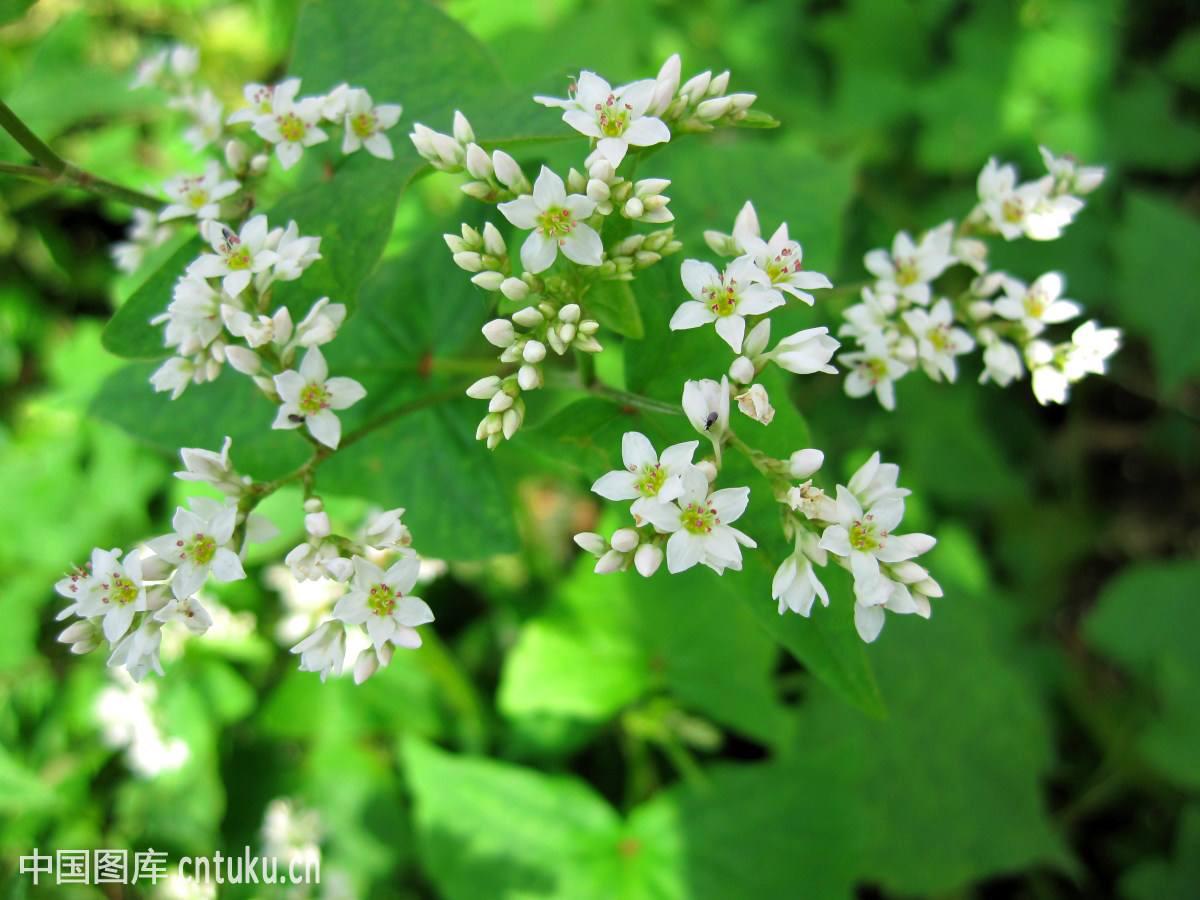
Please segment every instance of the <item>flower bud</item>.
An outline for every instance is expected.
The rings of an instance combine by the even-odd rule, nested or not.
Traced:
[[[526,307],[512,314],[511,319],[517,324],[525,328],[533,328],[544,322],[544,317],[540,311],[535,307]]]
[[[573,535],[573,540],[584,551],[596,556],[600,556],[607,551],[608,545],[604,538],[599,534],[591,532],[584,532]]]
[[[512,407],[514,402],[512,396],[506,392],[500,391],[493,395],[490,400],[488,408],[490,413],[501,413]]]
[[[616,550],[622,553],[628,553],[636,548],[640,542],[640,536],[636,530],[632,528],[622,528],[613,533],[611,540],[611,546]]]
[[[727,89],[730,78],[730,72],[727,70],[712,78],[705,95],[711,97],[719,97],[724,95]]]
[[[734,360],[729,370],[729,375],[732,380],[744,384],[748,384],[753,381],[756,374],[754,364],[746,356],[739,356]]]
[[[525,345],[523,352],[523,358],[527,363],[534,364],[541,362],[546,356],[546,346],[537,340],[530,340]]]
[[[625,204],[622,210],[622,214],[627,218],[636,219],[641,217],[645,212],[645,208],[641,200],[636,197],[631,197]]]
[[[604,158],[600,158],[589,167],[589,175],[591,179],[601,181],[606,183],[611,182],[615,175],[615,169],[611,162]]]
[[[494,171],[491,159],[487,152],[477,144],[471,143],[466,147],[465,160],[466,169],[474,178],[486,181],[492,178]]]
[[[379,667],[379,662],[373,647],[368,647],[360,652],[356,660],[353,670],[353,678],[356,685],[362,684],[376,673]],[[384,646],[391,646],[386,644]]]
[[[503,413],[501,426],[503,433],[505,439],[511,439],[519,429],[523,420],[523,415],[520,408],[514,406]]]
[[[643,577],[651,577],[661,565],[664,556],[662,548],[656,544],[647,543],[639,546],[635,554],[634,563],[637,570]]]
[[[453,254],[453,262],[460,268],[469,272],[479,272],[482,268],[482,258],[480,253],[476,252],[465,251]]]
[[[455,140],[464,145],[474,142],[475,136],[472,128],[468,120],[460,111],[456,110],[454,114],[453,123],[453,132]]]
[[[500,290],[506,298],[515,301],[519,301],[523,300],[528,296],[529,288],[525,281],[520,278],[514,277],[509,277],[504,279],[500,286]]]
[[[235,345],[230,345],[225,348],[225,356],[232,368],[243,374],[253,376],[261,370],[261,359],[253,350]]]
[[[504,280],[504,276],[501,272],[493,271],[481,271],[471,278],[472,282],[483,289],[489,291],[498,291]]]
[[[491,375],[480,379],[467,388],[466,394],[475,399],[489,399],[500,389],[501,381],[499,377],[495,375]]]
[[[615,550],[608,550],[599,560],[594,568],[595,574],[609,574],[618,571],[624,567],[625,563],[625,558],[624,554]]]
[[[557,313],[557,318],[564,323],[577,323],[580,317],[581,309],[579,305],[574,303],[570,303],[563,306]]]
[[[711,82],[712,77],[711,72],[707,71],[695,76],[683,84],[679,91],[680,95],[688,99],[689,103],[699,99],[705,95]]]
[[[727,94],[726,99],[730,101],[732,113],[737,114],[743,113],[756,102],[757,94],[742,92],[744,93]]]
[[[790,456],[788,465],[790,477],[796,480],[805,480],[809,478],[820,469],[823,463],[824,455],[821,450],[812,448],[794,451]]]
[[[596,179],[588,180],[586,191],[587,197],[600,205],[609,199],[611,192],[609,186],[606,182]]]
[[[747,334],[743,344],[743,353],[750,358],[756,357],[764,351],[770,339],[770,319],[765,319],[759,323]]]
[[[526,180],[522,170],[513,157],[501,150],[495,150],[492,156],[492,163],[496,178],[507,187],[515,192],[525,186]]]
[[[713,461],[708,459],[703,459],[694,465],[695,467],[702,472],[710,483],[716,480],[718,473],[717,467]]]
[[[698,106],[696,112],[698,117],[704,121],[713,121],[720,118],[728,113],[732,107],[732,103],[728,97],[717,97],[701,102]]]
[[[515,330],[511,321],[504,319],[494,319],[487,323],[482,330],[484,336],[493,345],[500,348],[506,348],[512,344],[515,338]]]
[[[498,229],[490,221],[484,224],[482,233],[485,250],[488,254],[501,259],[507,257],[508,249],[503,237]]]
[[[224,152],[226,163],[230,170],[236,173],[243,172],[249,161],[249,151],[245,143],[236,139],[231,139],[225,144]]]
[[[144,582],[164,581],[169,577],[173,567],[168,561],[156,556],[150,556],[142,559],[142,576]]]
[[[541,387],[543,382],[540,369],[535,365],[527,365],[520,366],[517,375],[518,384],[523,391],[530,391],[535,390]]]
[[[254,156],[250,162],[250,171],[256,175],[264,173],[269,165],[269,155],[261,153]]]
[[[331,531],[331,525],[328,513],[324,511],[308,513],[304,519],[305,529],[308,534],[315,538],[323,538],[328,536]]]

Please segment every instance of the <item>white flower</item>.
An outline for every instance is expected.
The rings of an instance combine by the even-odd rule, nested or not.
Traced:
[[[150,381],[156,392],[170,391],[173,399],[177,399],[185,390],[187,386],[197,379],[198,372],[191,360],[176,356],[169,359],[151,375]]]
[[[1064,372],[1071,382],[1080,380],[1088,374],[1104,375],[1107,369],[1107,360],[1119,349],[1121,340],[1121,330],[1114,328],[1101,328],[1096,321],[1088,321],[1077,327],[1072,334],[1071,344],[1066,353],[1064,364]]]
[[[855,399],[873,392],[882,406],[890,411],[895,409],[895,393],[894,382],[908,373],[908,367],[895,356],[881,333],[865,335],[862,350],[841,355],[838,360],[851,367],[844,384],[846,393]]]
[[[222,128],[223,106],[214,93],[206,87],[197,94],[189,94],[169,101],[168,106],[186,111],[192,117],[192,126],[185,130],[183,137],[198,153],[222,136]]]
[[[256,215],[244,224],[239,234],[235,234],[227,227],[215,222],[209,222],[206,231],[215,254],[204,254],[188,266],[187,273],[204,278],[222,278],[222,290],[234,299],[249,285],[254,275],[265,271],[275,263],[277,257],[275,252],[267,247],[268,235],[268,223],[265,215]]]
[[[877,293],[870,287],[864,287],[861,292],[862,302],[849,307],[844,312],[845,321],[838,330],[839,335],[855,337],[861,344],[868,334],[882,333],[894,328],[893,317],[898,308],[898,301],[892,293]]]
[[[325,344],[333,340],[346,317],[347,311],[345,304],[330,303],[328,297],[323,297],[316,302],[305,317],[296,327],[294,337],[296,343],[301,346],[312,347]]]
[[[806,291],[833,287],[825,274],[804,270],[802,265],[803,251],[799,243],[788,238],[787,223],[782,223],[768,241],[764,241],[758,235],[745,232],[740,235],[735,235],[742,250],[767,277],[771,284],[810,305],[814,304],[814,297]]]
[[[393,146],[383,132],[392,127],[399,121],[402,113],[402,106],[395,104],[374,105],[368,92],[362,89],[350,89],[345,95],[343,153],[350,154],[363,147],[372,155],[378,158],[390,160],[394,158]]]
[[[828,327],[816,327],[800,331],[782,339],[765,357],[772,360],[782,368],[795,374],[811,374],[819,372],[831,374],[837,374],[837,369],[829,363],[841,343],[828,335]]]
[[[819,545],[822,549],[848,560],[853,577],[856,601],[855,620],[860,636],[867,642],[874,641],[883,625],[883,608],[892,598],[894,583],[880,567],[880,563],[896,563],[911,559],[931,549],[936,540],[930,536],[918,533],[897,536],[893,531],[903,517],[903,501],[896,497],[886,498],[876,503],[865,511],[853,493],[840,484],[837,489],[836,522],[824,530]]]
[[[182,176],[168,181],[164,186],[165,193],[173,202],[166,206],[159,215],[160,221],[195,215],[198,219],[213,219],[219,214],[220,201],[236,192],[241,184],[235,179],[222,180],[220,163],[213,161],[207,165],[203,174],[199,176]]]
[[[603,256],[603,244],[597,232],[584,222],[595,210],[595,202],[580,194],[567,195],[563,180],[544,165],[534,184],[532,194],[522,195],[514,200],[499,204],[498,209],[517,228],[532,229],[522,246],[520,253],[522,264],[529,273],[540,273],[552,265],[560,248],[568,259],[585,266],[600,266]]]
[[[812,561],[798,545],[794,552],[777,569],[772,582],[772,597],[778,601],[778,611],[781,615],[789,610],[807,618],[810,614],[815,599],[819,596],[824,607],[828,607],[830,602],[827,591],[817,576]]]
[[[685,381],[682,399],[682,407],[688,419],[697,431],[711,440],[719,463],[721,444],[729,428],[730,396],[727,377],[723,377],[719,383],[709,379]]]
[[[1024,368],[1019,350],[1014,344],[997,338],[989,329],[990,339],[985,341],[985,347],[983,355],[984,369],[979,378],[980,384],[992,380],[1003,388],[1013,381],[1022,377]]]
[[[271,113],[255,119],[253,127],[255,132],[265,140],[276,145],[276,153],[284,169],[290,169],[300,158],[304,148],[325,141],[329,136],[317,125],[321,118],[322,102],[320,98],[295,99],[300,87],[300,79],[294,78],[286,80],[275,87],[271,97]]]
[[[134,272],[140,267],[148,250],[158,247],[170,237],[172,230],[169,226],[160,225],[157,216],[148,210],[134,209],[132,214],[133,218],[126,232],[127,240],[113,245],[111,251],[114,263],[119,270],[126,272]]]
[[[384,668],[390,663],[394,652],[393,645],[385,644],[378,648],[371,646],[361,650],[354,665],[353,677],[356,684],[361,684],[373,676],[380,668]]]
[[[954,315],[950,300],[942,298],[930,310],[910,309],[901,315],[917,340],[918,354],[924,369],[931,379],[937,381],[944,377],[947,381],[954,382],[957,376],[956,356],[971,352],[975,345],[974,339],[963,329],[954,327]]]
[[[401,518],[405,511],[404,507],[376,512],[368,516],[363,531],[363,540],[365,544],[378,550],[405,549],[411,545],[412,537],[409,529],[402,523]]]
[[[878,279],[876,289],[884,293],[893,294],[920,305],[929,304],[931,297],[930,283],[957,261],[951,251],[954,223],[948,222],[926,233],[919,244],[915,244],[907,232],[901,231],[895,236],[890,253],[882,249],[871,250],[864,258],[865,267]]]
[[[1100,186],[1106,174],[1105,168],[1097,166],[1079,166],[1077,160],[1068,154],[1061,157],[1055,157],[1051,151],[1044,146],[1040,146],[1039,151],[1050,175],[1054,178],[1055,187],[1059,192],[1083,195],[1090,193]]]
[[[1062,276],[1054,271],[1041,276],[1028,286],[1013,277],[1004,281],[1005,296],[994,301],[993,308],[997,315],[1013,321],[1020,321],[1030,337],[1036,336],[1044,331],[1046,324],[1055,324],[1067,321],[1081,314],[1082,308],[1077,302],[1060,297],[1065,286]]]
[[[1017,185],[1016,169],[1011,165],[1000,166],[992,157],[980,173],[977,183],[981,209],[999,233],[1009,241],[1024,235],[1036,240],[1050,240],[1059,237],[1064,227],[1070,223],[1083,204],[1078,198],[1065,194],[1055,196],[1051,194],[1054,187],[1054,176],[1046,176],[1038,181]]]
[[[768,276],[747,256],[734,260],[721,274],[711,264],[697,260],[685,260],[681,268],[681,277],[686,290],[694,299],[680,304],[670,320],[671,330],[691,329],[715,322],[716,331],[735,353],[741,353],[746,327],[745,316],[763,314],[786,303],[781,294],[770,286]]]
[[[325,681],[329,674],[340,675],[344,666],[346,653],[346,633],[343,624],[332,618],[320,625],[314,632],[291,648],[291,652],[301,654],[300,671],[320,672],[321,682]]]
[[[681,61],[679,54],[672,54],[664,63],[656,76],[653,97],[646,113],[651,116],[660,116],[665,113],[670,106],[680,85]]]
[[[235,501],[222,505],[214,504],[215,508],[202,506],[205,516],[179,506],[172,521],[174,532],[146,542],[151,550],[162,559],[176,566],[176,571],[171,583],[174,596],[181,599],[192,596],[204,583],[210,573],[218,581],[225,582],[243,579],[245,574],[237,553],[228,547],[237,523],[238,509]]]
[[[349,624],[364,624],[376,650],[388,643],[401,647],[414,648],[420,647],[422,642],[416,627],[434,621],[434,616],[428,605],[418,597],[408,595],[416,583],[420,566],[419,561],[413,556],[402,557],[385,571],[364,558],[356,556],[353,560],[354,574],[350,589],[338,602],[334,610],[334,616]]]
[[[847,483],[848,489],[864,507],[870,507],[891,499],[902,499],[911,494],[910,490],[898,487],[899,467],[895,463],[882,463],[880,454],[877,450],[856,471]]]
[[[646,509],[647,519],[660,531],[672,535],[667,542],[666,555],[669,573],[678,573],[701,563],[721,574],[727,569],[740,570],[742,565],[741,546],[752,548],[757,546],[753,540],[730,524],[738,519],[745,510],[749,500],[749,487],[729,488],[709,493],[709,480],[700,470],[692,469],[683,476],[683,491],[676,503],[655,505]]]
[[[244,86],[243,93],[248,106],[231,113],[227,120],[227,124],[252,123],[261,118],[268,118],[272,115],[275,86],[256,83],[249,83]]]
[[[151,319],[150,325],[167,324],[164,333],[164,346],[177,348],[177,353],[183,356],[190,356],[200,352],[217,338],[222,329],[220,310],[222,295],[197,274],[189,273],[179,279],[174,286],[172,301],[165,312]]]
[[[135,613],[149,609],[146,592],[142,579],[142,561],[136,553],[128,554],[122,564],[121,551],[116,549],[108,551],[96,547],[91,557],[89,594],[77,603],[77,614],[87,618],[101,617],[104,636],[111,643],[115,643],[130,629]]]
[[[266,246],[275,253],[272,275],[275,280],[286,281],[296,280],[313,263],[321,258],[320,249],[321,237],[299,236],[297,223],[290,221],[285,229],[276,229],[269,233]]]
[[[597,151],[615,167],[623,161],[630,146],[642,147],[670,141],[670,131],[664,122],[646,113],[656,94],[656,80],[646,79],[616,88],[592,72],[585,71],[580,74],[571,99],[563,100],[539,96],[533,99],[544,105],[564,109],[562,120],[581,133],[597,140]]]
[[[110,668],[124,667],[135,682],[140,682],[151,668],[161,676],[163,671],[159,657],[162,623],[148,616],[136,629],[117,641],[110,639],[115,645],[107,663]]]
[[[314,346],[306,352],[299,371],[288,370],[274,377],[274,383],[282,402],[272,427],[276,429],[290,429],[306,425],[310,434],[319,442],[336,450],[341,438],[341,423],[333,411],[345,409],[355,404],[366,395],[365,389],[355,380],[345,377],[329,378],[327,365],[319,349]]]
[[[175,597],[154,614],[153,618],[158,622],[165,623],[172,621],[179,621],[193,634],[199,635],[207,632],[212,625],[212,617],[196,597]]]
[[[801,484],[789,488],[786,494],[786,502],[789,508],[801,514],[807,519],[817,521],[832,521],[836,515],[834,501],[820,488],[814,485],[810,478]]]
[[[692,467],[692,458],[700,442],[692,441],[676,444],[665,449],[660,457],[647,437],[637,432],[626,432],[622,441],[622,459],[625,469],[611,471],[599,478],[592,486],[592,491],[611,501],[634,500],[631,510],[636,520],[640,521],[647,505],[672,501],[679,497],[683,489],[682,476]]]
[[[760,384],[754,384],[744,392],[736,397],[740,411],[752,419],[768,426],[775,416],[775,411],[771,404],[766,390]]]

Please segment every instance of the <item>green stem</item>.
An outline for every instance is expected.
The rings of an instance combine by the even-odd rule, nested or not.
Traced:
[[[641,409],[650,412],[671,415],[684,415],[680,406],[656,400],[646,396],[614,388],[601,384],[593,384],[580,388],[594,395],[621,404]]]
[[[96,195],[153,211],[161,209],[165,204],[159,199],[152,196],[98,177],[64,160],[30,130],[15,112],[0,99],[0,126],[12,136],[37,162],[38,166],[17,166],[4,164],[0,172],[29,180],[41,181],[52,186],[74,187]]]

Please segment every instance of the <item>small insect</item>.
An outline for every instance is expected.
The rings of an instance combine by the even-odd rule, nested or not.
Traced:
[[[719,417],[718,413],[714,411],[709,413],[706,419],[705,426],[705,431],[709,431],[716,422]]]
[[[237,235],[227,227],[222,226],[222,235],[226,242],[231,243],[237,243],[238,241]]]
[[[305,421],[305,417],[298,414],[293,413],[288,415],[288,420],[296,424],[301,424]]]

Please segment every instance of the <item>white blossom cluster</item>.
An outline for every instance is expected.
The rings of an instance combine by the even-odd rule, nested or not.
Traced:
[[[504,235],[489,221],[480,230],[464,223],[460,235],[444,236],[457,266],[472,274],[472,282],[495,295],[498,307],[509,312],[484,326],[484,337],[500,350],[499,363],[514,370],[480,379],[466,391],[470,397],[488,401],[488,411],[479,424],[476,437],[492,448],[513,437],[525,419],[525,394],[544,385],[543,363],[550,353],[561,357],[572,351],[595,354],[602,349],[589,292],[603,281],[627,281],[682,247],[674,238],[666,178],[629,178],[630,160],[639,150],[668,142],[674,132],[704,132],[723,125],[769,125],[769,117],[751,115],[753,94],[726,94],[730,75],[705,72],[680,85],[680,59],[676,54],[663,65],[657,77],[615,87],[595,73],[585,71],[572,81],[566,98],[534,97],[541,105],[562,110],[562,120],[589,140],[589,150],[581,169],[570,168],[565,179],[544,165],[532,183],[518,162],[504,150],[484,151],[465,115],[456,111],[451,134],[439,133],[417,122],[410,137],[421,156],[441,171],[467,174],[461,190],[479,201],[496,204],[500,213],[523,237],[519,253],[521,272],[515,272]],[[616,226],[623,221],[665,227],[644,233]]]
[[[1120,347],[1120,331],[1089,321],[1075,328],[1069,340],[1055,343],[1046,338],[1047,327],[1076,319],[1084,310],[1077,302],[1063,298],[1064,276],[1050,271],[1028,284],[1004,272],[989,269],[987,238],[1050,240],[1058,238],[1085,204],[1081,197],[1098,188],[1104,177],[1104,168],[1077,165],[1071,157],[1058,157],[1041,147],[1048,174],[1021,184],[1014,166],[990,159],[977,180],[979,203],[959,225],[951,219],[914,240],[905,230],[896,235],[890,249],[874,249],[863,260],[875,282],[862,290],[861,302],[847,309],[839,334],[854,339],[857,349],[838,357],[849,369],[844,390],[854,398],[873,393],[885,409],[895,409],[895,381],[919,367],[934,381],[956,381],[959,357],[981,347],[983,367],[979,380],[1005,386],[1029,373],[1035,398],[1043,404],[1067,402],[1070,385],[1090,374],[1104,374],[1107,359]],[[966,288],[947,297],[938,282],[946,271],[963,266],[975,273]]]

